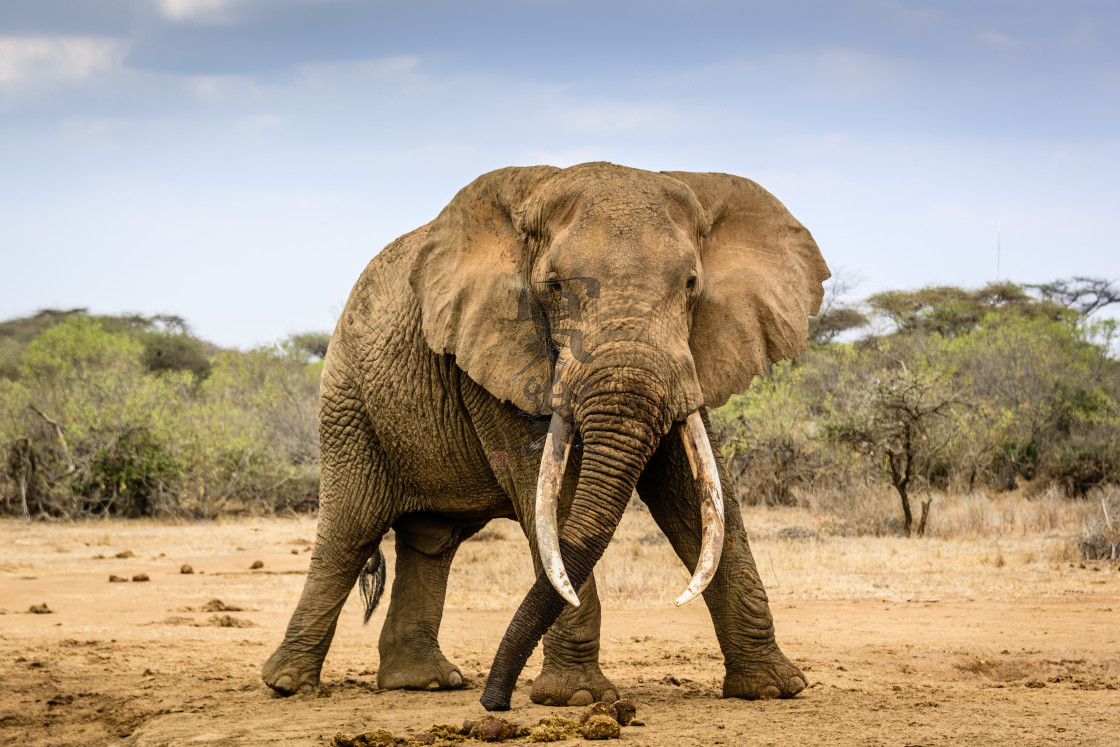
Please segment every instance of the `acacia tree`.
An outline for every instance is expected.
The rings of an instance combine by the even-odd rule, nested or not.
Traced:
[[[850,300],[854,289],[859,283],[859,278],[842,269],[835,271],[830,281],[826,281],[824,297],[818,313],[809,319],[809,333],[810,341],[818,345],[829,345],[842,333],[866,326],[871,320]]]
[[[1083,317],[1090,316],[1096,311],[1107,306],[1120,303],[1120,288],[1116,287],[1115,281],[1097,277],[1075,276],[1067,279],[1061,279],[1048,283],[1026,286],[1038,291],[1043,300],[1058,303],[1075,311]]]
[[[829,437],[863,455],[890,480],[901,501],[906,536],[911,535],[913,520],[910,499],[911,493],[928,485],[929,474],[938,456],[946,450],[953,435],[951,412],[961,402],[946,375],[925,364],[912,370],[903,362],[897,360],[897,367],[886,370],[867,387],[858,392],[844,413],[836,416],[826,424],[825,431]],[[927,495],[921,501],[921,511],[916,534],[923,537],[927,525],[932,498]]]

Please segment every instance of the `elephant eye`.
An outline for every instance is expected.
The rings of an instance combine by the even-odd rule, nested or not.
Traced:
[[[698,280],[696,275],[692,274],[686,282],[686,288],[690,293],[694,291],[697,285]]]

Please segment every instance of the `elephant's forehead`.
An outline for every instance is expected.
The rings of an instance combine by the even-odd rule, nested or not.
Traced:
[[[597,219],[593,216],[575,221],[555,237],[548,254],[552,270],[562,276],[593,275],[605,288],[617,285],[624,287],[655,287],[665,283],[675,284],[698,264],[699,254],[685,232],[671,221],[654,223],[650,221],[616,221]]]
[[[653,215],[675,213],[674,218],[692,218],[685,214],[701,212],[700,205],[689,188],[677,179],[658,173],[607,164],[584,164],[563,170],[550,180],[545,191],[543,206],[545,212],[561,217],[566,213],[571,217],[580,214],[623,223],[640,216],[647,220]]]

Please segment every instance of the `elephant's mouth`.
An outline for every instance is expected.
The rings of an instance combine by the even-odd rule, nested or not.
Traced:
[[[724,542],[724,510],[721,485],[713,451],[699,411],[694,411],[684,422],[677,425],[701,499],[702,538],[699,558],[691,581],[675,603],[679,606],[690,602],[704,591],[716,573]],[[537,485],[535,511],[538,547],[545,574],[556,591],[570,604],[579,607],[580,601],[566,571],[559,544],[558,509],[559,497],[572,440],[571,428],[559,413],[554,411],[546,439]]]

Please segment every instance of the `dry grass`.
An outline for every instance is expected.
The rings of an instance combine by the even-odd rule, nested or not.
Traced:
[[[1099,496],[1108,492],[1120,496],[1120,488],[1098,491],[1086,500],[1068,499],[1054,488],[1032,497],[1021,491],[996,494],[978,492],[967,494],[934,493],[926,536],[945,538],[988,538],[1076,532],[1100,512]],[[808,508],[818,530],[830,535],[879,536],[901,535],[903,530],[901,505],[897,494],[887,488],[850,494],[837,491],[821,491],[801,497],[801,504]],[[912,496],[911,503],[916,525],[920,506],[920,498]]]
[[[1094,497],[1099,498],[1100,512],[1099,518],[1091,518],[1084,523],[1081,535],[1075,539],[1078,554],[1085,560],[1108,560],[1115,561],[1120,559],[1120,489],[1115,489],[1109,492],[1101,491]]]
[[[1012,598],[1028,595],[1063,595],[1097,589],[1108,580],[1115,584],[1115,563],[1083,564],[1075,546],[1089,520],[1100,516],[1100,500],[1072,502],[1049,495],[1031,499],[1018,495],[991,497],[977,495],[936,497],[928,537],[856,536],[851,527],[871,529],[874,516],[898,506],[881,496],[863,497],[838,532],[833,495],[806,507],[748,507],[743,510],[757,566],[771,598],[871,599]],[[314,518],[251,518],[200,523],[93,521],[65,524],[0,522],[7,543],[0,544],[0,574],[18,578],[32,568],[41,574],[88,571],[95,555],[107,558],[96,563],[108,573],[137,566],[177,573],[180,564],[208,557],[248,569],[254,560],[264,559],[265,570],[306,568],[309,546],[315,535]],[[646,511],[628,510],[596,573],[601,600],[610,607],[670,605],[687,583],[688,574]],[[476,540],[462,544],[448,583],[448,609],[511,609],[519,603],[535,578],[525,538],[516,523],[497,519]],[[292,605],[302,581],[295,569],[273,579],[292,588]],[[382,546],[394,568],[393,543],[388,537]],[[137,559],[115,560],[115,553],[132,551]],[[226,555],[214,556],[214,546],[228,548]]]

